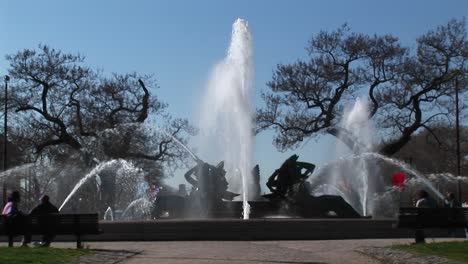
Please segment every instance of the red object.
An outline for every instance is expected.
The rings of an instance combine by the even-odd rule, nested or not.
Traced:
[[[405,187],[404,183],[405,179],[405,174],[401,172],[399,172],[392,175],[392,182],[393,186],[396,186],[400,188],[400,191],[404,191]]]

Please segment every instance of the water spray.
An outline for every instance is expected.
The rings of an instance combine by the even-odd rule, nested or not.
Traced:
[[[202,161],[199,157],[184,144],[179,140],[175,137],[169,133],[163,131],[165,134],[169,136],[177,143],[188,152],[195,161],[196,162],[198,163]]]

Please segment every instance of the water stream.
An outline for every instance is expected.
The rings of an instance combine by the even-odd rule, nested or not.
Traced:
[[[126,219],[126,217],[128,218],[129,211],[132,210],[136,210],[136,211],[139,215],[138,214],[138,218],[142,218],[149,217],[151,214],[151,208],[153,204],[152,202],[145,197],[141,198],[139,198],[131,202],[123,212],[121,216],[121,219]]]
[[[65,199],[61,206],[60,205],[59,211],[61,211],[64,207],[80,188],[81,187],[90,180],[99,176],[99,173],[104,170],[111,168],[115,169],[118,168],[126,170],[137,171],[138,171],[133,165],[126,161],[121,159],[117,160],[112,160],[100,163],[81,179],[77,183],[72,190]]]
[[[113,212],[110,206],[109,206],[104,213],[103,220],[107,220],[114,221],[114,217]]]
[[[377,153],[369,152],[359,154],[354,154],[343,156],[334,161],[318,167],[314,173],[310,178],[310,183],[314,186],[312,194],[317,195],[329,194],[342,196],[356,210],[360,209],[364,212],[368,212],[374,204],[369,204],[369,200],[376,204],[377,200],[387,199],[384,204],[390,207],[394,206],[391,200],[393,193],[398,190],[387,185],[387,191],[381,192],[374,191],[367,193],[368,199],[352,199],[353,195],[359,195],[358,191],[368,186],[364,184],[361,186],[355,185],[353,190],[343,189],[343,185],[330,183],[327,176],[330,171],[335,172],[334,168],[346,167],[350,164],[367,163],[375,164],[378,168],[377,162],[382,161],[397,168],[406,174],[405,185],[414,185],[413,178],[423,184],[428,191],[442,201],[446,198],[430,181],[440,180],[446,183],[451,182],[455,182],[461,179],[461,177],[455,177],[451,175],[436,175],[438,176],[425,175],[413,168],[408,164],[400,160],[388,157]],[[347,173],[342,177],[361,177]],[[361,181],[350,180],[356,183],[361,183]],[[373,211],[371,215],[375,216]],[[383,183],[381,183],[383,188]]]
[[[364,153],[360,156],[363,158],[369,158],[367,157],[379,159],[387,162],[398,167],[411,175],[413,175],[419,180],[428,188],[430,192],[436,195],[439,199],[444,200],[445,196],[434,187],[433,185],[424,175],[413,168],[408,164],[400,160],[391,158],[377,153]]]
[[[243,218],[248,220],[250,211],[248,200],[258,194],[252,193],[253,179],[251,172],[252,168],[252,148],[254,144],[253,135],[251,97],[253,70],[253,55],[251,35],[247,21],[237,18],[232,27],[231,42],[225,58],[216,66],[211,75],[201,104],[200,119],[199,149],[203,157],[211,157],[213,163],[217,163],[221,160],[225,161],[229,184],[229,188],[235,192],[242,193],[243,205]],[[240,174],[234,172],[240,170]],[[240,175],[240,179],[234,176]]]

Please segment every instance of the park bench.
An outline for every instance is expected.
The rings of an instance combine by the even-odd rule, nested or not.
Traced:
[[[463,228],[468,228],[468,208],[426,208],[406,207],[404,208],[400,208],[398,217],[398,221],[396,225],[397,228],[403,228],[419,230],[430,228],[446,229]]]
[[[98,220],[98,214],[48,214],[50,215],[34,216],[26,216],[25,223],[31,235],[37,235],[42,234],[45,225],[40,223],[47,223],[45,228],[56,235],[76,235],[77,248],[82,248],[82,236],[89,234],[99,234],[101,233]],[[15,236],[22,235],[22,230],[9,226],[6,222],[6,216],[0,214],[0,235],[4,235],[8,236],[8,243],[9,247],[13,247],[13,239]]]

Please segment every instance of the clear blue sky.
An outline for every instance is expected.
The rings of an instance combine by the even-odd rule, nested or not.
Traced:
[[[361,1],[320,1],[306,0],[275,1],[271,0],[205,1],[178,0],[164,1],[115,1],[82,0],[78,1],[46,0],[40,1],[0,0],[0,74],[5,74],[8,65],[3,56],[25,48],[36,48],[40,42],[61,50],[85,55],[88,66],[102,69],[106,72],[124,72],[154,73],[159,82],[160,89],[154,92],[163,100],[169,103],[169,112],[178,117],[193,118],[197,103],[195,99],[203,90],[213,65],[223,57],[230,41],[231,25],[238,16],[248,20],[253,34],[255,78],[254,84],[255,94],[254,103],[256,107],[261,106],[260,93],[271,76],[276,64],[292,62],[299,58],[304,58],[306,53],[304,49],[309,38],[321,30],[332,30],[347,22],[354,31],[375,34],[391,33],[398,37],[406,44],[413,46],[415,38],[425,32],[447,22],[450,18],[461,18],[468,15],[468,0],[442,1],[438,0],[390,1],[365,0]],[[260,163],[263,181],[286,158],[293,153],[298,153],[302,159],[319,165],[330,159],[333,151],[334,139],[323,136],[319,142],[311,141],[298,150],[285,153],[278,153],[272,145],[272,133],[266,132],[257,136],[255,156],[256,162]],[[183,182],[182,177],[176,176],[169,181],[174,184]]]

